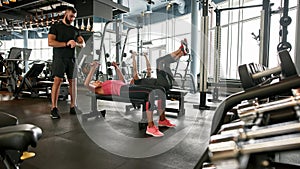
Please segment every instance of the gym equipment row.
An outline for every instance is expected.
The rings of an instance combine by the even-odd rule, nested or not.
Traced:
[[[1,80],[1,90],[4,90],[5,86],[7,88],[8,92],[12,93],[16,100],[21,94],[30,94],[31,97],[45,96],[50,97],[49,91],[53,83],[51,76],[51,61],[41,61],[37,60],[32,62],[28,64],[30,55],[31,53],[31,49],[20,48],[12,47],[9,52],[8,58],[1,56],[0,60],[1,74],[0,78]],[[60,96],[65,100],[68,96],[68,83],[64,82],[60,90]],[[29,70],[23,75],[23,69],[19,65],[21,64],[25,65]]]
[[[206,151],[202,156],[195,168],[225,168],[248,169],[253,168],[257,169],[266,168],[274,168],[278,169],[290,167],[296,167],[291,164],[283,164],[274,157],[282,156],[283,152],[298,149],[300,144],[299,139],[300,134],[299,131],[299,98],[300,78],[297,73],[295,66],[290,60],[290,56],[287,50],[279,51],[279,56],[282,62],[279,67],[269,69],[258,67],[253,72],[253,69],[244,69],[245,67],[249,68],[251,64],[241,66],[241,70],[247,70],[239,74],[246,77],[241,77],[242,84],[246,83],[243,79],[250,79],[249,77],[259,77],[261,81],[251,84],[257,84],[247,88],[241,92],[232,95],[226,98],[216,109],[212,122],[210,142]],[[269,78],[278,80],[271,82]],[[285,64],[289,64],[289,69],[286,68]]]
[[[1,75],[1,79],[3,82],[1,81],[1,86],[3,86],[2,84],[5,83],[9,92],[13,92],[16,91],[17,87],[17,84],[19,76],[22,74],[22,70],[19,66],[19,64],[23,61],[28,60],[29,57],[31,53],[31,49],[19,48],[14,47],[10,49],[10,51],[8,56],[5,60],[2,55],[0,59]],[[22,56],[23,54],[23,59],[21,58]]]
[[[298,73],[294,72],[295,74],[280,80],[280,81],[273,83],[266,83],[258,84],[258,85],[241,92],[239,92],[228,97],[220,103],[220,104],[216,110],[216,111],[215,115],[213,119],[213,123],[211,131],[212,134],[216,134],[220,128],[220,126],[225,123],[223,123],[226,115],[226,112],[230,111],[233,107],[240,103],[241,101],[255,98],[259,99],[274,96],[272,97],[285,93],[290,92],[291,89],[300,87],[300,85],[297,81],[298,77]],[[291,58],[289,53],[287,50],[283,50],[278,53],[280,58]],[[292,70],[296,70],[295,65],[291,63]],[[267,74],[268,70],[264,70],[266,71],[262,71],[259,73],[266,74]],[[250,71],[246,74],[251,74],[251,70],[248,70]],[[244,74],[240,74],[240,76],[243,76]],[[241,80],[244,84],[243,80]],[[240,78],[243,79],[243,77]]]

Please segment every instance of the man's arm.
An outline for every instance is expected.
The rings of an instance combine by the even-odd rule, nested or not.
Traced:
[[[85,47],[85,42],[83,37],[81,36],[80,35],[77,39],[77,42],[73,41],[75,40],[70,40],[67,42],[60,42],[56,40],[56,35],[52,34],[48,34],[48,45],[52,47],[64,47],[71,46],[69,47],[74,48],[76,46],[81,47],[79,48]]]
[[[76,44],[76,46],[81,48],[85,47],[85,42],[83,37],[82,36],[78,36]]]
[[[48,34],[48,45],[52,47],[66,47],[67,46],[67,42],[60,42],[56,40],[56,35],[52,34]]]

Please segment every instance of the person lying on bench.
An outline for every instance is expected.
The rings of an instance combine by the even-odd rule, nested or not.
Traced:
[[[166,96],[164,88],[158,86],[154,87],[141,86],[137,85],[127,84],[126,85],[124,77],[117,64],[114,61],[112,64],[115,68],[117,76],[118,76],[119,80],[108,80],[103,82],[97,81],[92,81],[93,75],[100,63],[94,61],[90,64],[91,67],[89,72],[84,83],[87,88],[97,94],[102,95],[112,95],[128,97],[134,99],[143,99],[148,98],[148,103],[146,107],[146,111],[148,123],[146,133],[155,137],[160,137],[164,135],[153,122],[153,111],[155,108],[155,102],[156,98],[160,99],[157,107],[160,115],[159,118],[158,126],[175,127],[176,125],[171,123],[167,118],[166,120],[165,112]]]
[[[169,67],[172,62],[176,61],[182,57],[180,56],[183,56],[187,54],[187,50],[188,50],[185,44],[187,44],[186,39],[184,40],[183,40],[180,47],[175,51],[171,53],[157,59],[160,64],[159,65],[157,73],[157,78],[151,78],[151,65],[148,59],[146,54],[144,52],[144,58],[145,56],[147,70],[146,75],[147,78],[140,78],[139,75],[137,68],[136,59],[137,53],[132,51],[130,52],[132,55],[133,74],[133,78],[130,83],[133,84],[137,85],[154,86],[161,86],[165,88],[165,90],[168,90],[172,88],[172,85],[174,80],[171,72]],[[164,67],[166,68],[161,68]]]

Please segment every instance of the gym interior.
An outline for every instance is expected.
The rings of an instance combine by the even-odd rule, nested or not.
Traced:
[[[300,0],[276,0],[37,0],[0,0],[0,169],[96,169],[134,169],[138,168],[151,169],[284,169],[300,168],[300,125],[298,116],[300,107],[300,79],[298,72],[300,65]],[[157,137],[147,134],[148,100],[131,98],[112,95],[108,96],[91,92],[85,84],[92,63],[96,61],[99,65],[92,77],[93,80],[105,81],[117,79],[115,63],[121,69],[126,82],[130,82],[134,75],[133,52],[139,77],[147,79],[149,71],[152,78],[158,78],[157,59],[180,49],[184,55],[169,65],[172,83],[172,87],[165,92],[166,97],[165,115],[176,127],[158,127],[163,137]],[[54,119],[50,117],[52,99],[51,95],[54,82],[53,71],[53,47],[49,45],[49,33],[51,26],[64,21],[67,6],[75,7],[77,16],[70,26],[77,28],[86,43],[84,47],[74,47],[77,69],[73,70],[76,75],[76,114],[70,114],[69,110],[71,105],[70,84],[66,77],[62,78],[62,82],[59,88],[57,106],[60,112],[60,119]],[[155,97],[156,109],[152,113],[154,125],[159,125],[159,97]],[[147,68],[146,58],[148,58],[151,69]]]

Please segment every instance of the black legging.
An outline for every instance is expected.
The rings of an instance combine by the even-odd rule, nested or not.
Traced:
[[[156,66],[157,70],[162,70],[171,75],[172,75],[172,73],[170,68],[170,64],[176,62],[176,60],[170,55],[172,54],[168,54],[164,56],[157,59],[156,62]]]
[[[124,97],[128,97],[134,99],[143,99],[147,98],[149,104],[147,108],[145,109],[148,110],[153,111],[155,108],[155,100],[158,100],[160,104],[159,103],[158,108],[165,109],[166,103],[166,97],[165,90],[163,87],[157,86],[149,86],[131,85],[125,85],[121,87],[120,92],[120,96]]]
[[[157,74],[157,78],[144,78],[136,80],[134,80],[134,84],[137,85],[146,86],[151,88],[152,87],[157,87],[155,86],[162,87],[167,91],[171,88],[172,88],[172,84],[173,78],[171,77],[167,74],[162,71],[158,71]]]

